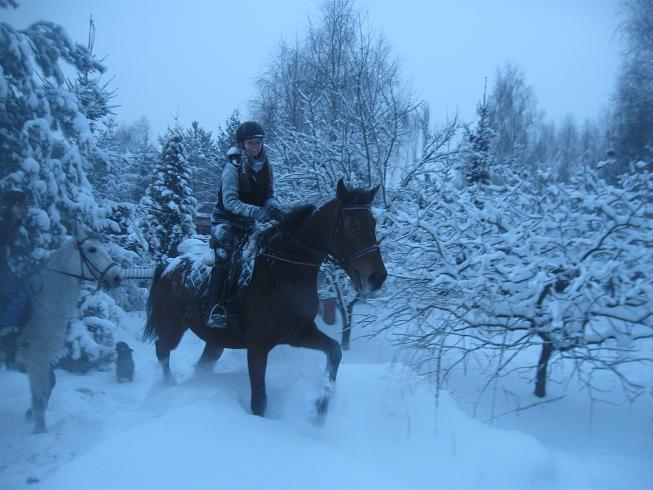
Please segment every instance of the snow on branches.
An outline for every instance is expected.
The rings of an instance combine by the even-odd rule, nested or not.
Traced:
[[[189,237],[195,230],[192,218],[194,214],[196,201],[188,184],[189,175],[187,167],[187,158],[182,136],[179,131],[170,130],[163,141],[163,147],[160,160],[153,172],[153,180],[147,190],[146,195],[141,201],[141,205],[146,207],[149,219],[144,222],[145,229],[144,234],[154,256],[158,258],[173,257],[177,255],[177,247],[182,240]]]
[[[592,373],[597,370],[612,371],[630,396],[638,394],[642,388],[621,369],[632,360],[637,340],[653,337],[653,259],[649,251],[653,241],[652,176],[643,172],[624,177],[619,186],[608,185],[590,173],[568,184],[548,182],[507,172],[504,184],[460,188],[448,182],[413,185],[391,217],[396,230],[392,235],[403,239],[387,245],[394,266],[393,283],[386,328],[392,326],[403,344],[421,350],[424,366],[443,361],[440,356],[447,350],[452,367],[481,349],[502,351],[493,360],[499,376],[518,355],[535,345],[541,348],[535,371],[537,396],[545,396],[548,361],[553,354],[576,361],[579,372],[593,388]],[[446,370],[440,364],[438,376],[446,377]]]

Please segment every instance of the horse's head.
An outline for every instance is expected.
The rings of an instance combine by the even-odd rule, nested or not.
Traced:
[[[121,270],[119,265],[113,261],[106,249],[101,242],[99,235],[89,232],[77,232],[76,241],[81,263],[81,274],[84,278],[98,281],[99,284],[110,288],[119,286],[121,281]]]
[[[356,291],[371,291],[379,290],[388,275],[378,245],[375,232],[376,222],[371,211],[371,204],[379,186],[371,189],[348,189],[340,178],[337,186],[338,216],[334,237],[332,254],[339,262],[351,279]]]

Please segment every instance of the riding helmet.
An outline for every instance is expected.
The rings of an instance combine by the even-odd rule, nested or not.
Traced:
[[[252,121],[248,121],[243,123],[237,128],[236,133],[236,139],[238,143],[242,143],[249,139],[260,138],[264,138],[265,134],[263,127],[259,123]]]

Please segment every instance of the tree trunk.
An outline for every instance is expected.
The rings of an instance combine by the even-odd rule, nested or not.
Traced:
[[[349,350],[351,329],[350,317],[348,312],[348,308],[345,308],[342,302],[338,300],[338,308],[340,312],[342,320],[342,327],[341,346],[343,350]]]
[[[548,364],[550,358],[553,352],[553,344],[549,341],[543,338],[542,349],[538,363],[535,390],[535,395],[542,398],[546,396],[546,384]]]

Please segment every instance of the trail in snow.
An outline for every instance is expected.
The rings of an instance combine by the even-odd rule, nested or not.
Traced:
[[[641,458],[632,460],[628,451],[609,450],[610,441],[618,439],[619,427],[599,433],[597,447],[588,440],[586,427],[572,427],[583,415],[573,403],[548,405],[497,421],[496,425],[521,431],[495,428],[472,419],[444,392],[437,405],[431,388],[402,365],[391,362],[393,351],[379,340],[369,343],[358,342],[345,355],[331,407],[324,424],[316,424],[312,406],[323,381],[324,358],[320,353],[283,347],[273,350],[268,370],[269,412],[265,419],[249,415],[249,386],[244,351],[226,351],[213,374],[200,378],[194,376],[193,365],[201,351],[202,343],[189,333],[172,356],[172,367],[178,378],[178,386],[164,387],[152,345],[130,340],[135,355],[137,374],[134,384],[116,384],[113,371],[77,376],[60,371],[48,416],[50,433],[34,436],[22,413],[29,402],[26,377],[16,373],[0,372],[2,433],[0,437],[0,487],[7,488],[71,489],[162,488],[467,488],[471,489],[646,488],[653,473],[645,464],[652,454],[650,428],[630,437]],[[639,411],[630,422],[599,411],[595,423],[619,423],[627,433],[644,419]],[[473,375],[456,380],[461,407],[469,409]],[[513,388],[527,398],[528,386]],[[541,442],[525,432],[537,435]]]

